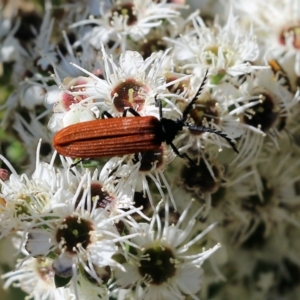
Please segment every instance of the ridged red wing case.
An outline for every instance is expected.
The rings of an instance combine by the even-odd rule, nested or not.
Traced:
[[[162,143],[160,121],[153,116],[146,116],[144,117],[132,117],[110,118],[91,121],[78,123],[67,127],[59,131],[54,137],[53,144],[58,153],[65,156],[75,158],[91,158],[122,155],[154,150],[158,148]]]

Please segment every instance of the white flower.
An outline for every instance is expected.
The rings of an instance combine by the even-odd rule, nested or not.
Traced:
[[[189,123],[191,127],[184,130],[175,138],[174,142],[181,152],[188,150],[196,150],[197,157],[198,161],[206,156],[205,154],[216,152],[216,148],[220,153],[224,148],[233,147],[223,137],[216,133],[206,132],[203,128],[211,128],[223,134],[232,140],[241,137],[245,130],[242,127],[236,117],[230,114],[229,108],[234,98],[238,96],[238,92],[233,84],[227,82],[214,85],[205,88],[203,92],[199,96],[195,102],[189,113]],[[186,106],[190,100],[183,104]],[[214,145],[218,147],[210,147]]]
[[[173,94],[169,92],[168,87],[188,77],[182,74],[177,74],[177,78],[166,83],[166,74],[172,73],[172,61],[168,54],[169,50],[162,52],[153,53],[151,56],[144,60],[142,56],[138,52],[128,51],[121,55],[119,61],[119,67],[115,64],[112,58],[108,57],[103,48],[103,57],[105,69],[105,75],[111,87],[110,98],[106,103],[108,112],[112,113],[113,115],[123,113],[125,108],[133,107],[140,115],[153,115],[158,116],[158,109],[154,100],[155,96],[159,94],[159,99],[167,102],[173,109],[163,109],[171,115],[174,115],[176,108],[171,100],[179,99],[179,95]]]
[[[98,83],[92,78],[80,76],[76,78],[65,78],[61,84],[58,77],[55,79],[58,81],[59,87],[50,87],[47,92],[46,100],[49,104],[53,104],[53,108],[54,114],[51,118],[48,125],[51,131],[57,131],[60,129],[79,122],[94,120],[99,115],[97,107],[95,105],[95,99],[92,95],[93,91],[93,87]],[[101,85],[104,81],[99,79]]]
[[[130,211],[110,218],[108,213],[109,205],[106,209],[96,208],[97,201],[92,206],[81,199],[78,203],[75,197],[66,204],[56,208],[51,217],[43,222],[44,230],[36,228],[30,229],[26,246],[31,256],[51,255],[56,257],[53,262],[53,268],[56,275],[62,278],[71,278],[73,287],[77,299],[79,299],[77,292],[77,276],[82,273],[94,280],[94,284],[101,285],[103,281],[102,272],[99,273],[99,268],[103,267],[114,268],[123,268],[118,262],[114,260],[113,256],[119,252],[126,256],[123,242],[136,234],[124,236],[120,236],[115,225],[114,221],[120,221],[124,220],[124,216],[131,214],[137,210]]]
[[[252,32],[247,32],[240,30],[236,18],[232,13],[230,15],[225,26],[222,26],[216,23],[213,27],[207,27],[202,19],[198,16],[198,12],[190,16],[193,23],[193,30],[188,31],[176,40],[169,40],[174,43],[174,52],[175,60],[186,68],[198,69],[209,69],[215,80],[219,81],[227,74],[232,76],[236,76],[250,72],[254,68],[258,68],[248,63],[254,61],[258,58],[259,52],[258,45]]]
[[[267,55],[280,60],[289,65],[289,71],[292,71],[293,66],[296,74],[298,77],[300,74],[300,56],[299,33],[299,26],[300,6],[298,1],[292,0],[281,0],[263,1],[255,0],[250,3],[246,3],[245,1],[237,1],[235,4],[237,11],[243,12],[243,21],[247,20],[255,25],[258,38],[261,44],[261,48]]]
[[[258,70],[245,78],[244,82],[239,86],[240,98],[233,99],[230,114],[239,118],[240,126],[244,129],[244,133],[241,138],[238,144],[239,153],[233,162],[239,161],[239,164],[246,164],[251,159],[256,160],[261,151],[264,144],[263,140],[267,136],[279,150],[279,143],[280,133],[285,127],[291,115],[292,109],[300,101],[299,90],[294,94],[290,92],[278,82],[269,68],[264,70]]]
[[[56,203],[50,203],[57,183],[55,170],[54,170],[53,166],[39,162],[39,151],[41,146],[41,142],[37,149],[36,168],[31,178],[24,174],[19,176],[8,161],[1,155],[0,158],[5,163],[12,173],[7,181],[3,182],[1,179],[1,196],[4,201],[1,211],[0,217],[1,219],[1,237],[5,236],[13,231],[24,230],[25,233],[28,228],[36,226],[39,219],[46,216]]]
[[[200,210],[196,211],[193,216],[186,220],[191,201],[180,217],[176,225],[169,223],[169,207],[167,203],[165,205],[165,216],[163,225],[158,212],[159,206],[150,224],[132,222],[130,232],[140,234],[131,240],[139,247],[130,255],[130,261],[123,265],[127,273],[126,277],[122,271],[116,271],[117,283],[123,287],[135,287],[135,299],[183,299],[183,295],[189,295],[195,299],[198,299],[195,294],[201,289],[202,271],[201,266],[204,260],[217,250],[221,246],[217,245],[210,249],[201,253],[191,254],[190,248],[202,238],[215,225],[212,225],[201,233],[188,240],[187,239],[192,230]]]
[[[132,155],[126,156],[126,163],[121,160],[116,158],[113,158],[106,164],[111,166],[114,178],[121,178],[117,181],[129,198],[131,198],[134,205],[140,204],[138,200],[136,204],[135,197],[141,193],[144,200],[142,205],[147,208],[149,204],[154,208],[154,203],[152,194],[154,194],[149,187],[149,178],[154,183],[159,193],[160,198],[158,200],[170,198],[175,208],[176,205],[171,188],[164,174],[166,166],[175,158],[175,154],[165,146],[161,146],[157,150],[144,152]]]
[[[70,292],[69,288],[56,288],[54,281],[54,276],[55,274],[52,265],[53,260],[46,258],[29,258],[20,265],[16,270],[9,272],[2,276],[3,279],[6,279],[4,286],[5,289],[14,284],[14,287],[18,287],[28,294],[28,299],[40,300],[74,300],[75,298],[70,296]]]
[[[164,1],[155,2],[151,0],[131,0],[133,1],[120,0],[122,1],[100,2],[100,18],[91,18],[87,20],[80,21],[72,25],[73,28],[78,26],[92,24],[98,25],[94,27],[83,36],[80,44],[85,48],[87,43],[89,43],[98,50],[101,43],[106,43],[111,40],[121,44],[121,48],[124,52],[126,45],[126,38],[130,37],[132,39],[137,41],[144,38],[145,35],[153,28],[160,26],[163,20],[170,22],[179,15],[177,8],[184,8],[184,5],[173,3],[167,3]]]

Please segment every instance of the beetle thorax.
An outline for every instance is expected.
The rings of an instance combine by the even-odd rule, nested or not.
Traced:
[[[178,132],[182,130],[184,124],[183,123],[181,120],[174,120],[163,118],[161,119],[162,135],[162,140],[169,144],[173,141]]]

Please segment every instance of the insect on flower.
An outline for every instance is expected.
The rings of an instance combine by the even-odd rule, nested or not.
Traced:
[[[268,62],[268,63],[271,68],[271,69],[273,72],[282,83],[283,86],[287,88],[288,91],[292,91],[292,88],[290,80],[287,74],[283,68],[279,63],[277,60],[273,59],[269,61]]]
[[[102,115],[102,119],[91,121],[83,122],[69,126],[61,130],[54,136],[53,143],[56,150],[62,155],[73,158],[94,158],[125,155],[155,150],[159,148],[163,142],[171,146],[176,155],[182,158],[186,158],[192,163],[194,163],[190,157],[185,153],[180,153],[173,143],[175,137],[185,126],[193,130],[217,134],[226,140],[234,150],[238,153],[234,143],[224,132],[208,127],[194,125],[186,122],[189,112],[202,91],[207,79],[207,71],[201,84],[193,99],[192,99],[183,112],[182,117],[176,120],[164,118],[162,112],[162,103],[155,96],[155,100],[159,107],[160,120],[153,116],[140,116],[134,109],[130,108],[124,111],[123,117],[117,118],[113,118],[109,113],[105,112]],[[136,117],[126,117],[127,112],[131,113]]]

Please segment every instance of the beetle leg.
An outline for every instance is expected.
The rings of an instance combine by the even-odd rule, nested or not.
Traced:
[[[102,119],[106,118],[105,117],[109,118],[113,118],[113,117],[109,112],[105,111],[101,114]]]
[[[79,159],[78,161],[70,165],[69,169],[70,167],[70,169],[76,166],[84,161],[84,159]]]
[[[131,107],[126,109],[125,109],[123,113],[123,117],[126,117],[127,113],[128,112],[129,112],[133,115],[136,116],[140,116],[140,114],[132,108]]]
[[[176,155],[180,157],[181,158],[187,158],[192,165],[196,166],[196,163],[185,153],[181,154],[178,150],[176,146],[172,143],[169,143],[169,144],[172,148]]]

